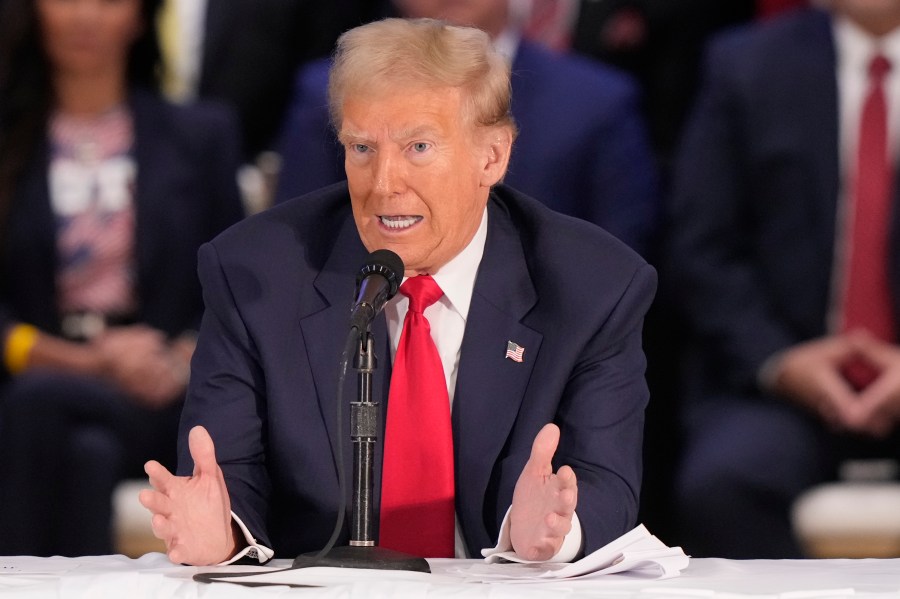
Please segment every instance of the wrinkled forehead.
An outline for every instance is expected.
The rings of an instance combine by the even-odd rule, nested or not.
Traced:
[[[457,87],[440,86],[436,87],[420,84],[386,84],[382,82],[376,82],[369,86],[348,88],[339,105],[340,122],[336,123],[337,132],[344,134],[349,129],[365,126],[389,125],[395,128],[419,128],[440,123],[457,127],[471,126],[472,121],[465,91]]]

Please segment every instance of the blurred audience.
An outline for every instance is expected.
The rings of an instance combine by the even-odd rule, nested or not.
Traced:
[[[687,129],[676,168],[669,268],[690,325],[685,416],[686,448],[677,488],[679,541],[691,555],[736,558],[794,558],[802,555],[790,528],[789,509],[794,499],[810,486],[835,477],[838,464],[846,458],[897,457],[900,446],[900,360],[896,324],[900,309],[900,243],[895,176],[900,127],[900,0],[832,0],[829,11],[808,8],[723,36],[710,46],[699,103]]]
[[[486,30],[512,62],[512,111],[519,129],[505,183],[542,200],[556,210],[597,223],[645,255],[650,253],[660,214],[660,207],[655,166],[641,114],[639,92],[629,76],[581,57],[555,53],[536,43],[521,39],[520,26],[507,0],[472,0],[461,2],[442,0],[396,0],[390,9],[408,17],[435,17],[461,24],[471,24]],[[297,76],[293,101],[281,143],[282,169],[276,198],[285,199],[343,179],[343,154],[328,123],[326,95],[328,62],[323,60],[306,65]]]
[[[695,98],[703,50],[710,36],[720,30],[753,19],[756,9],[755,0],[581,0],[581,6],[572,41],[573,50],[623,69],[635,76],[642,86],[645,99],[645,112],[652,142],[658,158],[664,180],[668,179],[672,157],[684,123]]]
[[[171,99],[179,100],[199,98],[213,99],[231,104],[239,115],[243,144],[243,161],[254,163],[261,152],[273,149],[273,139],[280,127],[291,93],[293,74],[301,63],[330,54],[338,35],[345,29],[358,24],[362,0],[189,0],[163,0],[158,22],[165,66],[164,86]]]
[[[155,75],[159,59],[154,20],[158,2],[151,0],[4,0],[0,17],[0,333],[4,348],[0,397],[0,554],[71,555],[111,553],[111,492],[121,478],[141,475],[144,460],[162,455],[174,466],[176,430],[202,305],[195,269],[198,245],[243,216],[235,176],[240,154],[236,120],[227,108],[210,105],[171,106],[158,96]]]

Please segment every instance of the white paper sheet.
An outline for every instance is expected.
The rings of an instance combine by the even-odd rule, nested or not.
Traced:
[[[457,571],[468,579],[485,582],[496,581],[547,582],[553,580],[588,579],[623,572],[637,572],[648,578],[664,579],[678,576],[688,565],[689,559],[680,547],[670,548],[649,532],[641,523],[636,528],[572,564],[553,564],[523,560],[513,552],[494,553],[485,559],[485,564],[493,564],[505,561],[521,565],[499,572],[497,568],[481,568],[477,565],[461,568]]]

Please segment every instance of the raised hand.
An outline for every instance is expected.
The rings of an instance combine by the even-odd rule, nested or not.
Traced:
[[[559,551],[566,535],[570,532],[577,501],[577,483],[574,471],[568,466],[563,466],[554,475],[551,461],[558,445],[560,434],[559,428],[553,424],[547,424],[539,432],[533,444],[531,454],[516,484],[510,514],[510,540],[516,553],[523,558],[537,561],[549,559]]]
[[[146,462],[145,469],[154,490],[142,490],[139,499],[142,505],[152,512],[152,527],[155,536],[165,542],[168,556],[171,562],[192,565],[212,565],[227,560],[237,553],[239,536],[230,516],[230,501],[222,472],[216,461],[214,444],[208,432],[201,426],[196,426],[189,432],[189,449],[195,465],[193,475],[188,477],[175,476],[156,461]]]

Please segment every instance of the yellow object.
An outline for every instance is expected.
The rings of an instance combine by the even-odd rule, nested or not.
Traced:
[[[38,329],[33,326],[25,324],[20,324],[12,327],[6,339],[4,354],[4,362],[8,371],[12,374],[17,374],[26,368],[32,350],[37,340],[39,333]]]
[[[163,64],[162,83],[165,94],[172,100],[180,100],[186,92],[184,83],[178,72],[178,67],[180,46],[179,42],[180,34],[176,0],[164,0],[158,12],[157,19],[157,32]]]

